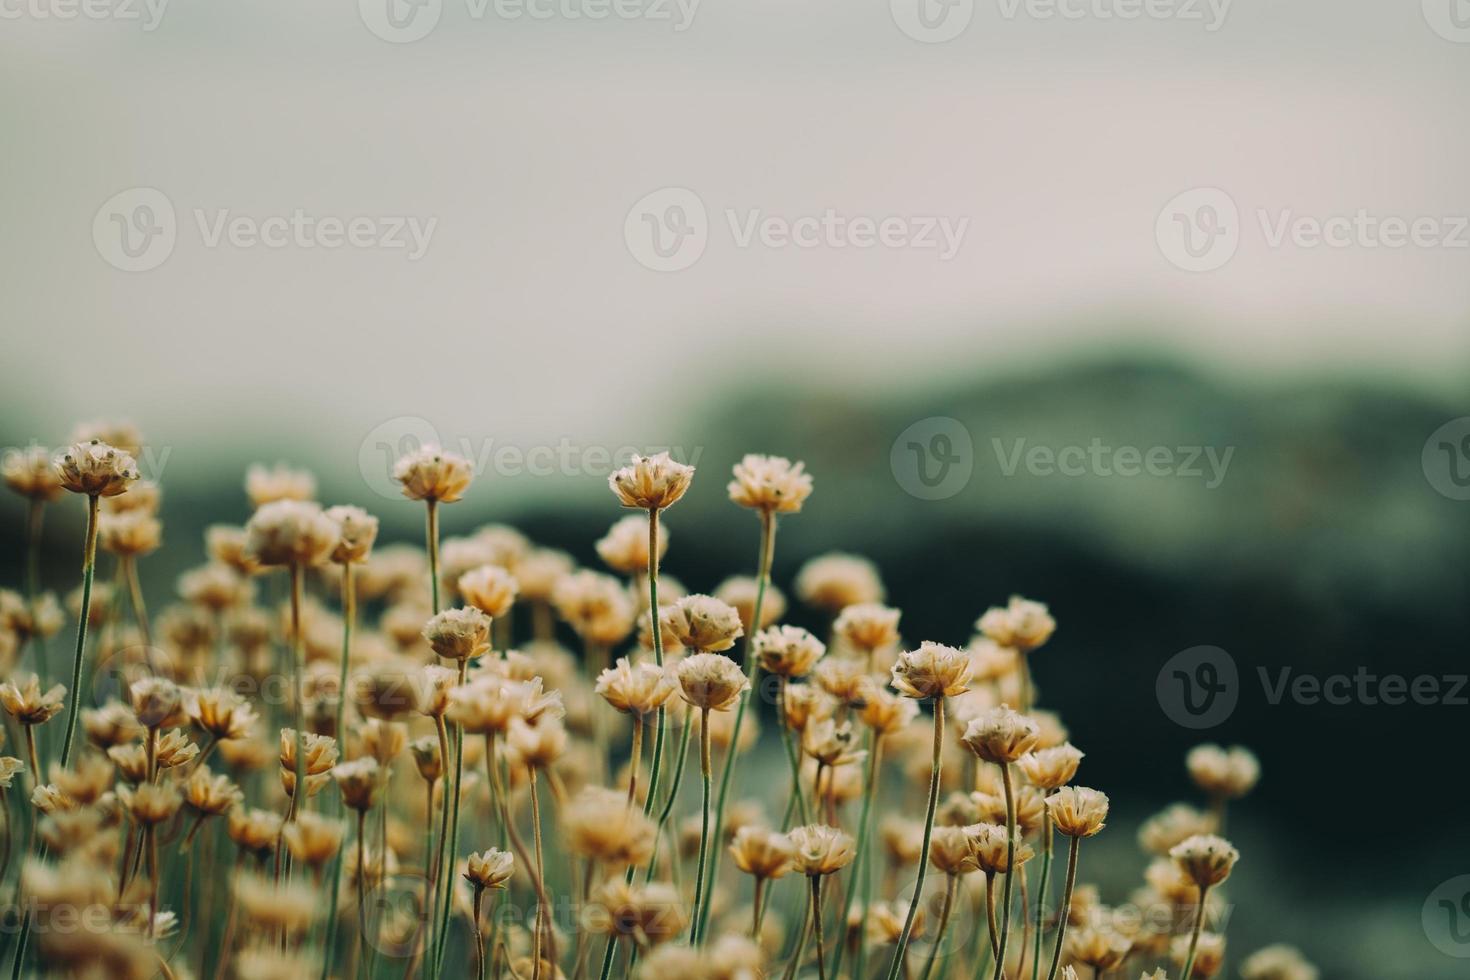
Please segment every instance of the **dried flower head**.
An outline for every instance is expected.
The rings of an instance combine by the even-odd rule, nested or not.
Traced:
[[[929,859],[936,869],[948,875],[964,874],[980,869],[975,850],[974,840],[963,826],[938,826],[933,829],[929,854]]]
[[[0,789],[6,789],[11,788],[15,776],[25,768],[24,763],[19,759],[12,757],[0,757]]]
[[[600,558],[614,571],[628,575],[643,572],[649,565],[649,522],[638,515],[627,515],[616,521],[605,535],[596,542],[596,550]],[[662,559],[667,551],[670,534],[665,526],[658,536],[658,558]]]
[[[264,504],[252,516],[246,526],[247,552],[252,559],[265,566],[311,566],[323,563],[329,558],[339,539],[338,526],[313,502],[285,499]]]
[[[853,604],[882,602],[885,592],[876,567],[866,558],[842,553],[830,553],[810,560],[800,570],[796,579],[796,593],[808,605],[833,613]]]
[[[809,876],[832,874],[851,863],[855,856],[853,837],[838,829],[821,823],[794,828],[788,836],[794,848],[793,865],[796,871]]]
[[[1234,746],[1227,749],[1211,743],[1193,748],[1186,757],[1186,765],[1191,778],[1200,789],[1213,798],[1232,799],[1243,797],[1253,789],[1260,777],[1260,767],[1256,756],[1244,747]]]
[[[1091,837],[1104,828],[1109,806],[1108,796],[1094,789],[1067,786],[1045,799],[1045,804],[1052,820],[1059,832],[1070,837]]]
[[[473,479],[472,465],[463,457],[431,444],[399,457],[393,468],[393,479],[401,485],[403,495],[410,499],[448,503],[460,500]]]
[[[1221,934],[1205,931],[1199,934],[1193,965],[1190,971],[1190,980],[1208,980],[1218,974],[1222,968],[1225,956],[1225,939]],[[1176,966],[1182,967],[1188,955],[1190,936],[1178,936],[1171,942],[1170,957]]]
[[[96,497],[112,497],[126,492],[140,477],[134,457],[128,451],[113,446],[97,438],[75,444],[55,457],[54,464],[61,486],[71,492]]]
[[[724,711],[733,708],[750,683],[733,660],[719,653],[698,653],[683,657],[674,668],[683,698],[694,707],[707,710]]]
[[[478,888],[504,889],[514,873],[514,858],[510,853],[494,848],[490,848],[478,854],[472,853],[468,856],[466,869],[463,873],[463,878]]]
[[[799,511],[812,490],[812,477],[803,471],[804,463],[794,462],[782,457],[748,454],[733,467],[733,478],[726,488],[732,501],[742,506],[768,513],[794,513]]]
[[[338,526],[338,540],[330,555],[331,561],[340,564],[359,563],[367,561],[379,530],[379,520],[358,506],[338,505],[328,508],[324,515]]]
[[[730,649],[744,632],[738,613],[733,607],[711,596],[695,594],[683,597],[673,604],[660,609],[661,625],[673,633],[683,647],[694,651],[707,653]]]
[[[379,765],[375,759],[368,757],[363,757],[352,761],[336,765],[330,773],[337,783],[345,805],[349,808],[363,813],[372,808],[381,782]]]
[[[44,693],[40,689],[40,680],[35,674],[17,674],[0,686],[0,705],[22,725],[30,726],[44,723],[63,710],[65,704],[66,688],[56,684]]]
[[[788,727],[799,732],[815,721],[833,716],[839,703],[831,696],[819,688],[806,684],[787,684],[784,689],[782,708]]]
[[[238,695],[227,688],[211,688],[189,691],[184,695],[183,706],[191,722],[213,739],[241,739],[249,737],[258,719],[255,709]]]
[[[872,681],[864,692],[858,714],[861,721],[877,735],[887,736],[896,734],[904,730],[918,716],[919,706],[915,700],[898,695]]]
[[[727,578],[718,585],[713,593],[716,598],[734,608],[746,633],[751,633],[757,595],[761,593],[760,581],[752,576],[740,575]],[[784,594],[773,584],[768,582],[761,597],[761,623],[759,628],[768,627],[779,621],[785,615],[787,604]]]
[[[285,825],[282,832],[285,843],[294,858],[312,869],[322,869],[339,851],[346,829],[343,823],[309,811],[305,811],[296,815],[295,821]]]
[[[157,825],[169,821],[182,805],[183,799],[178,789],[171,784],[146,782],[135,787],[119,786],[117,790],[118,798],[132,819],[143,825]]]
[[[962,737],[962,742],[982,760],[999,764],[1015,762],[1036,747],[1039,732],[1035,721],[1018,713],[1003,704],[984,712],[970,723]]]
[[[273,465],[253,464],[247,469],[245,480],[245,491],[255,509],[280,501],[292,501],[305,502],[314,500],[316,492],[316,480],[308,471],[293,469],[282,461]]]
[[[61,478],[49,451],[42,447],[33,445],[20,449],[7,450],[0,462],[0,476],[11,490],[33,501],[48,502],[58,499],[62,492]]]
[[[876,603],[863,602],[844,606],[833,624],[833,631],[859,651],[873,651],[885,649],[899,643],[898,625],[901,615],[899,610]]]
[[[553,592],[552,600],[558,614],[589,642],[612,645],[622,641],[632,630],[636,617],[636,608],[623,584],[613,577],[592,571],[584,570],[567,575],[557,582]]]
[[[226,775],[214,775],[208,766],[201,765],[192,770],[183,784],[184,802],[201,815],[218,815],[228,812],[243,802],[243,794],[237,785]]]
[[[1000,646],[1026,653],[1042,646],[1054,632],[1056,624],[1045,605],[1013,595],[1005,607],[992,607],[976,621],[976,628]]]
[[[795,853],[793,843],[786,835],[761,826],[747,825],[738,829],[729,848],[733,861],[740,870],[757,878],[776,879],[784,876],[792,870]]]
[[[516,577],[500,565],[487,564],[476,567],[457,578],[456,586],[463,600],[489,617],[502,617],[508,613],[516,600],[518,588]]]
[[[694,467],[674,461],[666,451],[648,457],[634,454],[630,464],[615,471],[609,476],[609,486],[624,507],[652,510],[662,510],[677,502],[689,488],[694,472]]]
[[[1084,754],[1069,743],[1049,748],[1040,748],[1027,753],[1018,760],[1018,766],[1032,785],[1045,790],[1059,789],[1074,778]]]
[[[1240,966],[1241,980],[1318,980],[1319,972],[1294,946],[1276,944],[1264,948],[1250,955]]]
[[[804,677],[810,672],[825,652],[825,645],[808,631],[791,625],[768,628],[753,637],[754,654],[765,672],[788,678]]]
[[[933,642],[923,642],[918,649],[901,653],[891,670],[893,686],[902,694],[915,698],[951,697],[964,693],[968,688],[971,672],[970,657],[965,651]]]
[[[241,849],[259,855],[265,855],[273,851],[280,836],[283,821],[281,816],[266,810],[238,807],[228,812],[227,832],[230,838]]]
[[[638,807],[628,807],[624,792],[600,787],[586,787],[566,805],[562,818],[567,844],[573,853],[593,859],[608,867],[617,868],[645,863],[652,853],[657,827]]]
[[[1098,976],[1120,965],[1131,949],[1131,943],[1127,938],[1111,928],[1085,924],[1072,930],[1067,937],[1066,949],[1073,958],[1091,967]]]
[[[982,822],[963,828],[970,841],[975,859],[980,870],[988,874],[1007,874],[1012,865],[1019,867],[1034,856],[1034,850],[1018,838],[1012,846],[1006,825],[989,822]],[[1012,855],[1011,862],[1007,861],[1008,853]]]
[[[617,710],[625,713],[645,715],[666,704],[679,687],[670,669],[646,662],[632,664],[625,658],[619,658],[613,667],[602,671],[596,681],[595,691]]]
[[[1167,856],[1174,846],[1193,836],[1212,834],[1218,829],[1217,821],[1213,815],[1196,809],[1186,804],[1178,803],[1172,805],[1144,822],[1138,836],[1140,845],[1146,852],[1160,856]]]
[[[437,655],[450,660],[464,661],[482,656],[490,650],[491,619],[479,609],[471,607],[444,610],[432,617],[424,628],[422,634]]]
[[[1239,858],[1239,852],[1225,839],[1212,834],[1192,836],[1171,849],[1169,854],[1190,879],[1202,889],[1215,886],[1227,880]]]
[[[138,722],[146,728],[155,730],[171,725],[184,724],[188,717],[184,714],[183,693],[177,685],[164,677],[143,677],[133,682],[129,688],[129,696],[134,714]]]

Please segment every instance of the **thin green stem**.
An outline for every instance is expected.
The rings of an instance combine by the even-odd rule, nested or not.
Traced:
[[[81,704],[81,684],[83,660],[90,610],[98,531],[98,514],[99,498],[95,495],[88,495],[88,517],[82,569],[83,578],[76,644],[71,674],[70,701],[67,726],[59,764],[64,768],[69,765]],[[17,953],[23,952],[26,935],[23,931]]]
[[[874,731],[869,756],[869,768],[860,815],[856,854],[853,866],[852,885],[847,892],[839,921],[841,929],[845,929],[856,893],[862,889],[863,914],[858,929],[859,936],[865,935],[871,896],[872,877],[870,873],[871,857],[869,850],[873,802],[876,796],[881,769],[882,733]],[[846,943],[838,942],[834,951],[834,960],[830,970],[833,977],[839,977]],[[865,943],[860,943],[856,961],[855,977],[863,977]]]
[[[653,851],[645,873],[645,881],[651,881],[656,873],[659,851],[667,823],[675,806],[687,761],[687,757],[693,729],[692,718],[686,715],[678,749],[674,756],[673,771],[668,796],[657,820]],[[627,880],[631,882],[631,875]]]
[[[649,510],[647,575],[648,579],[650,624],[653,640],[655,663],[661,669],[664,665],[664,654],[657,596],[657,586],[659,563],[659,512],[657,508]],[[666,723],[666,707],[662,704],[656,709],[652,756],[648,790],[644,808],[645,817],[651,813],[660,780],[663,761]],[[635,758],[635,777],[637,762]]]
[[[437,500],[431,498],[426,501],[427,508],[426,529],[426,541],[428,556],[432,606],[432,614],[437,615],[440,610],[439,553],[439,544]]]
[[[903,929],[900,935],[887,976],[888,980],[896,980],[903,969],[904,959],[921,899],[927,867],[941,778],[944,725],[944,696],[934,697],[933,738],[931,775],[925,821],[916,882]]]
[[[758,557],[757,588],[749,629],[745,638],[744,651],[748,686],[740,697],[724,762],[716,811],[715,840],[723,840],[726,806],[737,763],[741,731],[751,697],[759,682],[759,668],[753,653],[754,635],[759,632],[765,595],[769,583],[774,547],[776,520],[774,513],[762,509],[760,545]],[[695,930],[696,942],[705,935],[713,887],[718,875],[723,848],[716,847],[711,858],[712,869],[699,903],[700,911]]]
[[[1008,942],[1015,871],[1016,819],[1013,783],[1009,763],[1000,762],[1007,814],[1007,854],[1005,882],[1002,891],[1001,928],[993,980],[1001,980],[1004,970]]]
[[[786,704],[787,676],[778,675],[777,702],[778,721],[791,775],[791,793],[799,812],[802,824],[810,823],[805,798],[801,791],[800,780],[800,754],[787,721]]]
[[[40,585],[40,561],[45,500],[37,496],[30,501],[27,523],[28,539],[26,565],[26,583],[27,595],[33,620],[39,607]],[[36,664],[42,690],[47,689],[49,672],[47,662],[45,638],[37,630],[32,639],[36,652]]]
[[[930,980],[937,960],[940,947],[951,915],[958,882],[958,876],[954,874],[948,874],[943,902],[937,927],[923,973],[920,980]]]
[[[1077,873],[1080,844],[1080,838],[1073,837],[1070,841],[1066,876],[1062,903],[1059,912],[1058,926],[1051,963],[1048,973],[1048,980],[1056,980],[1068,925],[1070,910]]]
[[[1190,943],[1181,976],[1184,980],[1188,980],[1193,974],[1193,968],[1197,954],[1199,941],[1206,916],[1206,905],[1207,897],[1210,886],[1204,885],[1200,890],[1195,921],[1192,931]]]
[[[1032,980],[1038,980],[1039,975],[1044,926],[1045,906],[1053,855],[1053,842],[1054,832],[1048,808],[1043,807],[1043,857],[1035,917],[1035,932],[1033,943]]]
[[[702,903],[707,893],[704,888],[709,858],[712,780],[711,775],[710,740],[708,720],[709,708],[703,706],[700,710],[700,743],[702,784],[703,788],[701,833],[694,890],[695,906],[691,921],[693,925],[692,943],[697,945],[701,937],[700,928],[703,921],[703,911]]]
[[[821,902],[822,898],[822,878],[818,875],[808,875],[811,891],[812,919],[812,926],[816,944],[816,957],[818,968],[819,980],[826,980]]]
[[[458,836],[463,770],[463,727],[457,721],[454,726],[454,773],[452,783],[445,786],[451,795],[444,802],[450,813],[447,838],[441,838],[439,867],[440,873],[440,908],[437,912],[438,926],[436,931],[437,945],[434,960],[436,977],[442,970],[443,959],[452,907],[452,883],[454,876],[454,863],[457,859]],[[466,683],[467,662],[461,660],[458,665],[458,685]]]

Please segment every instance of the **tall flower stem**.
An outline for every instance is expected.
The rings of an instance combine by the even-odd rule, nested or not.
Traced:
[[[32,499],[29,506],[27,523],[28,539],[26,565],[26,581],[27,595],[33,618],[37,612],[40,593],[40,560],[45,501],[38,497]],[[48,671],[45,639],[37,631],[32,640],[36,653],[36,670],[43,690],[47,688]]]
[[[1008,943],[1015,872],[1016,818],[1013,782],[1009,763],[1001,762],[1001,767],[1007,817],[1007,854],[1005,882],[1002,891],[1001,928],[993,980],[1001,980],[1004,974],[1006,953]]]
[[[702,902],[706,893],[704,888],[709,856],[712,781],[710,740],[708,720],[710,708],[703,706],[700,710],[700,744],[702,784],[703,788],[701,833],[694,890],[695,906],[691,921],[693,925],[692,942],[697,945],[701,937],[700,928],[703,918]]]
[[[795,980],[805,949],[808,936],[810,932],[810,919],[804,910],[797,944],[791,959],[783,973],[783,980]],[[811,892],[807,892],[806,903],[809,908],[814,900]]]
[[[648,510],[648,557],[647,572],[649,596],[649,611],[655,662],[660,669],[664,666],[664,654],[657,596],[659,560],[659,511],[655,508]],[[666,707],[662,704],[656,709],[652,755],[648,791],[644,809],[645,816],[650,813],[660,781],[665,739],[666,719]],[[637,771],[637,757],[635,752],[634,767],[634,779]],[[641,717],[634,721],[641,726]]]
[[[432,614],[437,615],[440,611],[439,552],[439,537],[437,500],[431,498],[426,500],[427,515],[426,520],[426,544],[428,553],[432,608]]]
[[[818,875],[808,875],[811,891],[812,925],[816,946],[816,957],[818,968],[819,980],[826,980],[826,974],[824,956],[824,947],[822,923],[822,878]]]
[[[759,943],[762,923],[762,902],[766,892],[767,879],[763,876],[755,876],[752,904],[752,938]]]
[[[1198,949],[1198,945],[1206,916],[1206,901],[1210,886],[1204,885],[1200,890],[1195,921],[1191,934],[1191,938],[1181,977],[1186,979],[1191,977]]]
[[[853,882],[847,892],[839,922],[845,930],[855,894],[861,889],[863,915],[857,931],[860,936],[865,935],[872,890],[871,857],[869,850],[873,802],[876,796],[881,768],[882,746],[882,733],[874,731],[869,758],[869,767],[859,821],[856,855],[853,867]],[[834,951],[834,961],[829,972],[835,977],[839,977],[846,943],[838,942]],[[864,943],[860,943],[856,955],[854,976],[863,978],[866,955]]]
[[[921,980],[930,980],[937,960],[939,951],[951,914],[958,884],[958,875],[952,874],[947,874],[946,887],[936,931],[931,946],[924,970],[921,976]]]
[[[302,666],[304,658],[304,641],[302,625],[302,607],[304,602],[302,569],[299,563],[293,562],[290,566],[291,627],[292,637],[290,660],[293,688],[293,723],[295,727],[295,777],[291,804],[287,817],[287,823],[294,821],[299,810],[304,808],[307,795],[304,726],[304,690],[302,674]],[[286,874],[289,881],[289,866]]]
[[[454,765],[452,782],[446,781],[445,788],[448,793],[443,803],[448,813],[447,825],[441,821],[440,852],[438,862],[440,877],[438,893],[439,908],[434,911],[438,922],[435,932],[437,940],[433,961],[436,977],[442,969],[442,963],[452,908],[452,883],[457,852],[461,788],[463,772],[463,727],[457,721],[454,726]],[[465,685],[467,676],[467,662],[459,661],[457,685]]]
[[[129,600],[132,607],[142,643],[146,650],[145,657],[151,664],[152,660],[151,627],[137,566],[136,557],[129,555],[118,558],[122,573],[129,592]]]
[[[777,698],[778,721],[791,775],[791,793],[799,812],[802,825],[810,823],[805,798],[801,791],[800,778],[800,755],[794,738],[787,722],[786,703],[786,694],[788,679],[785,675],[778,675]]]
[[[344,739],[344,728],[348,695],[348,669],[356,606],[352,562],[345,562],[342,568],[342,600],[344,622],[338,694],[339,699],[335,722],[335,732],[340,745]],[[324,945],[322,970],[319,980],[328,980],[335,945],[340,894],[340,866],[342,857],[340,849],[332,862],[332,885]],[[432,820],[428,824],[432,835]],[[432,887],[433,880],[431,876],[428,883]]]
[[[1076,878],[1080,845],[1080,838],[1074,837],[1070,841],[1067,870],[1062,902],[1059,912],[1058,927],[1050,967],[1048,973],[1048,980],[1056,980],[1069,919],[1070,910]]]
[[[1041,875],[1038,892],[1035,920],[1035,932],[1033,944],[1032,980],[1038,980],[1043,940],[1045,906],[1053,854],[1053,844],[1054,832],[1049,810],[1043,806],[1043,855]]]
[[[687,760],[688,751],[693,729],[691,718],[686,715],[678,750],[675,754],[669,791],[657,821],[653,852],[645,872],[645,881],[651,881],[656,873],[659,850],[666,827],[675,806]]]
[[[643,714],[635,712],[633,716],[633,730],[630,765],[631,767],[627,799],[630,809],[635,801],[641,761],[643,726]],[[652,795],[650,788],[650,800]]]
[[[75,649],[71,675],[70,698],[67,727],[59,763],[64,768],[69,765],[80,709],[82,667],[90,610],[97,544],[99,498],[95,495],[88,495],[88,516],[82,568],[82,591]],[[26,935],[22,931],[17,956],[24,951]]]
[[[887,976],[887,980],[896,980],[903,969],[904,959],[920,903],[927,867],[941,778],[942,755],[944,728],[944,696],[934,697],[932,763],[928,800],[916,882],[903,929],[900,935]]]
[[[538,787],[539,777],[537,769],[533,766],[528,766],[534,852],[536,864],[535,870],[538,881],[538,895],[546,895],[544,861]],[[542,963],[543,944],[549,931],[549,924],[546,920],[551,911],[539,902],[533,936],[533,967],[532,980],[540,980],[543,974]]]
[[[366,810],[357,810],[357,852],[356,856],[357,874],[357,892],[359,939],[359,962],[368,963],[368,933],[366,911],[366,898],[367,886],[365,852],[366,824]]]
[[[759,670],[753,654],[754,635],[759,632],[765,595],[770,579],[776,528],[775,514],[768,510],[762,510],[756,596],[744,645],[744,652],[748,685],[739,700],[723,767],[716,810],[715,841],[723,840],[726,805],[736,767],[743,721],[753,692],[757,686]],[[712,869],[699,903],[699,916],[695,922],[695,937],[697,942],[705,935],[713,886],[718,877],[719,866],[723,848],[715,847],[711,861]]]

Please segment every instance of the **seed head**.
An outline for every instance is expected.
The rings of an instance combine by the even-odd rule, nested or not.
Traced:
[[[477,854],[472,852],[468,857],[466,869],[463,873],[463,878],[477,888],[505,889],[514,872],[514,857],[509,853],[493,847]]]
[[[60,476],[49,451],[42,447],[33,445],[25,448],[7,451],[0,463],[0,476],[11,490],[33,501],[50,502],[59,498],[63,490]]]
[[[393,479],[401,485],[403,495],[410,499],[448,503],[460,500],[472,481],[473,471],[470,462],[463,457],[431,444],[398,458],[394,466]]]
[[[986,711],[970,723],[962,737],[962,742],[982,760],[999,764],[1015,762],[1036,747],[1039,732],[1037,724],[1031,719],[1014,711],[1007,706],[1002,705]]]
[[[253,464],[246,470],[245,489],[253,507],[257,509],[279,501],[311,502],[316,498],[316,480],[310,472],[293,469],[281,461],[272,466]]]
[[[729,657],[715,653],[698,653],[683,657],[675,668],[681,694],[686,701],[697,708],[719,711],[732,709],[749,685],[743,672]]]
[[[56,456],[53,462],[61,486],[71,492],[96,497],[112,497],[126,492],[139,478],[139,472],[133,456],[127,450],[115,447],[97,438],[73,445]]]
[[[1260,776],[1259,762],[1254,754],[1244,747],[1236,746],[1227,749],[1211,744],[1196,746],[1187,754],[1186,763],[1189,774],[1197,786],[1212,798],[1233,799],[1243,797],[1253,789]]]
[[[1067,786],[1045,799],[1045,804],[1053,822],[1061,833],[1071,837],[1091,837],[1104,828],[1109,806],[1108,796],[1091,788]]]
[[[485,564],[473,569],[460,576],[455,585],[465,602],[492,618],[505,616],[509,612],[517,597],[518,587],[516,577],[500,565]]]
[[[837,701],[824,691],[807,684],[788,684],[785,688],[783,700],[787,726],[793,730],[800,732],[813,722],[833,715],[838,707]]]
[[[911,698],[952,697],[968,691],[971,672],[970,657],[965,651],[933,642],[924,642],[917,650],[900,653],[891,671],[893,686],[901,693]]]
[[[763,670],[769,673],[788,678],[804,677],[810,672],[825,652],[825,645],[809,632],[798,627],[780,626],[767,629],[755,635],[753,639],[754,653]]]
[[[360,563],[367,560],[377,536],[379,527],[379,520],[359,507],[348,505],[337,505],[327,509],[324,514],[338,526],[338,540],[330,556],[331,560],[338,564]]]
[[[246,526],[247,554],[259,564],[269,566],[314,566],[326,561],[338,543],[339,535],[338,526],[313,502],[286,499],[264,504],[253,514]]]
[[[734,478],[726,487],[732,501],[742,506],[768,513],[798,513],[812,490],[812,477],[803,471],[804,463],[794,462],[782,457],[748,454],[732,468]]]
[[[609,486],[624,507],[652,510],[662,510],[677,502],[688,489],[694,473],[694,467],[674,461],[666,451],[648,457],[634,454],[630,464],[615,471],[609,476]]]
[[[491,620],[484,612],[471,606],[444,611],[432,617],[424,628],[422,634],[437,655],[448,660],[465,661],[478,657],[490,651],[490,636]]]
[[[660,610],[661,624],[676,636],[683,647],[698,652],[715,652],[730,649],[744,632],[738,613],[732,606],[710,596],[697,594],[684,597]]]
[[[1189,838],[1172,848],[1169,854],[1190,879],[1203,889],[1217,885],[1228,879],[1239,857],[1238,851],[1226,840],[1216,835],[1197,835]]]
[[[832,874],[851,863],[855,856],[853,837],[838,829],[821,823],[794,828],[788,835],[794,848],[793,864],[796,871],[811,876]]]

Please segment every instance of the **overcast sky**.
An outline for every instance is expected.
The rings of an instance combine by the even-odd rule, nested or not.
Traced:
[[[397,416],[425,417],[441,432],[484,433],[491,419],[526,439],[616,438],[671,404],[729,384],[775,358],[784,371],[874,391],[1126,343],[1151,342],[1246,372],[1344,369],[1402,376],[1449,389],[1470,362],[1470,126],[1470,4],[1456,0],[1236,0],[1074,0],[1046,1],[894,0],[617,0],[334,0],[330,3],[90,0],[106,19],[57,19],[72,0],[0,0],[0,117],[5,129],[0,278],[4,285],[5,439],[59,438],[76,417],[126,414],[178,446],[262,425],[307,445],[352,439]],[[1343,245],[1320,244],[1312,227],[1325,222]]]

